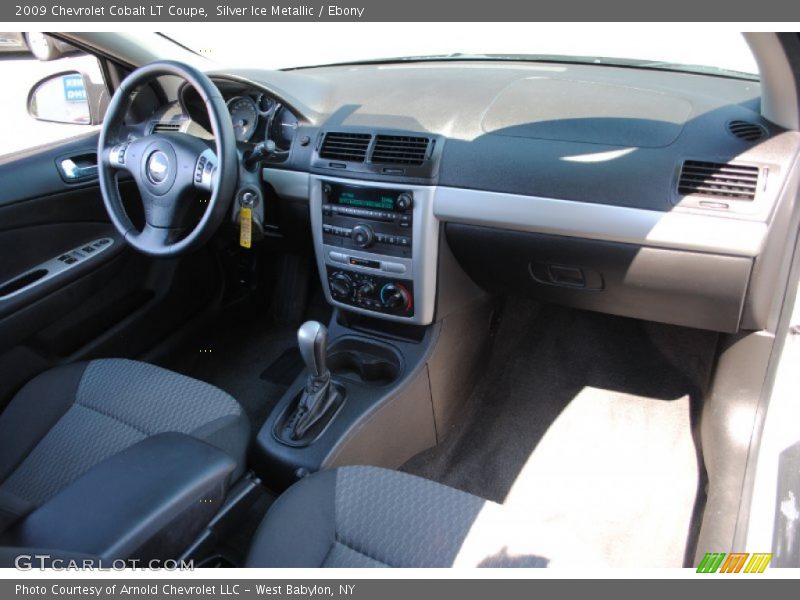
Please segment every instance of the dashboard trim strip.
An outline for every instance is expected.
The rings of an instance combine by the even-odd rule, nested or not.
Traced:
[[[501,228],[517,231],[558,235],[671,249],[703,252],[736,256],[755,257],[760,253],[767,233],[767,226],[764,222],[694,214],[680,211],[662,212],[650,210],[484,191],[444,187],[437,187],[434,199],[434,215],[441,221]]]

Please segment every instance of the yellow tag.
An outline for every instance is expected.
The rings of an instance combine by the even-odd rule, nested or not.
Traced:
[[[252,208],[240,208],[240,246],[247,248],[251,248],[252,242]]]

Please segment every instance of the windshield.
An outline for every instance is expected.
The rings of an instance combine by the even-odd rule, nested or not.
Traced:
[[[717,31],[694,27],[651,28],[641,25],[617,27],[594,24],[590,26],[543,26],[527,23],[506,24],[486,23],[336,23],[281,23],[267,26],[262,24],[226,29],[187,28],[179,32],[163,32],[166,36],[221,65],[278,69],[296,68],[328,64],[404,60],[563,60],[601,64],[616,64],[703,72],[722,75],[753,77],[759,71],[742,34],[732,31]]]

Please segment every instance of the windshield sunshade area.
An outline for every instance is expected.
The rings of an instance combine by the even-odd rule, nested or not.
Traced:
[[[583,27],[579,26],[554,31],[529,23],[506,23],[500,24],[458,23],[448,24],[451,35],[443,36],[435,23],[414,23],[414,36],[399,36],[389,34],[394,24],[370,24],[369,28],[357,23],[342,23],[334,43],[309,45],[295,43],[299,36],[313,35],[315,24],[285,23],[280,27],[270,28],[270,48],[291,47],[292,53],[253,52],[249,36],[237,32],[215,31],[212,36],[204,26],[161,34],[220,64],[280,69],[347,63],[427,61],[510,61],[561,62],[675,70],[751,78],[757,73],[757,67],[745,40],[739,33],[706,31],[693,33],[687,30],[655,29],[642,25],[622,36],[602,30],[602,26]]]

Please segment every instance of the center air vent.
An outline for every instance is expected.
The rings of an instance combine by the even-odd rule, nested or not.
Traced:
[[[174,132],[180,131],[181,123],[165,122],[159,122],[152,125],[151,133]]]
[[[734,200],[752,201],[755,197],[758,188],[759,168],[755,166],[688,160],[683,164],[678,186],[679,193],[685,195],[692,194],[709,196]]]
[[[407,165],[420,166],[425,161],[430,141],[428,137],[422,137],[385,135],[377,135],[371,158],[372,162],[378,164]]]
[[[361,163],[365,161],[367,150],[372,138],[371,134],[335,132],[327,132],[325,136],[319,154],[321,158],[332,160],[339,160],[349,162],[356,162]]]
[[[751,142],[760,140],[765,137],[767,132],[761,125],[751,122],[740,120],[734,120],[728,123],[728,129],[731,134],[740,139]]]

